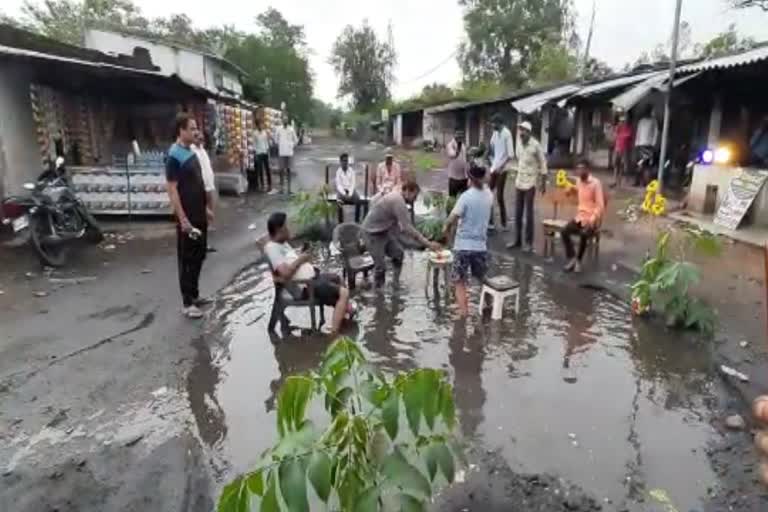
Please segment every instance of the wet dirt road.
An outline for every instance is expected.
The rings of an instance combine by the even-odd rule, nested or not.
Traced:
[[[219,251],[206,262],[202,285],[217,294],[215,303],[203,324],[190,324],[179,318],[173,238],[134,239],[110,253],[88,251],[64,276],[96,276],[96,281],[56,287],[28,260],[2,272],[0,355],[0,510],[39,511],[155,510],[209,511],[225,478],[247,469],[273,440],[275,395],[286,375],[313,369],[330,341],[298,333],[283,339],[268,337],[265,326],[272,298],[272,284],[264,267],[257,265],[252,243],[268,211],[281,207],[280,198],[253,197],[225,202],[214,241]],[[534,260],[495,256],[494,271],[513,275],[522,284],[522,310],[517,317],[508,310],[502,322],[458,321],[446,301],[424,296],[424,258],[415,252],[407,260],[401,287],[382,293],[360,290],[361,316],[350,332],[380,366],[391,371],[427,366],[446,368],[453,379],[462,430],[471,445],[467,482],[447,491],[434,506],[436,510],[572,510],[665,511],[650,498],[650,491],[664,489],[679,510],[766,510],[768,503],[753,482],[749,433],[725,433],[718,420],[723,410],[734,408],[733,399],[714,373],[710,346],[643,324],[632,324],[626,304],[606,293],[587,290]],[[333,160],[340,147],[327,145],[304,152],[298,163],[299,187],[310,188],[323,180],[320,163]],[[296,326],[307,326],[309,320],[299,311],[289,313]],[[46,297],[33,296],[40,289],[51,293]]]

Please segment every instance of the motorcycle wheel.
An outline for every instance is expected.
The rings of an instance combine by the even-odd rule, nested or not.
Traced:
[[[42,219],[38,217],[34,217],[30,219],[30,226],[29,226],[32,244],[38,254],[42,263],[55,268],[63,266],[66,262],[68,254],[69,248],[63,244],[57,246],[43,242],[44,238],[50,234],[50,229],[48,226],[47,219]]]
[[[102,230],[98,223],[91,213],[84,207],[80,206],[78,210],[84,223],[86,231],[86,240],[93,244],[100,244],[104,239],[104,235]]]

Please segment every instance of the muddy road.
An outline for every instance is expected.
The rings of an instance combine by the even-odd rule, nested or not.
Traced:
[[[115,250],[85,250],[69,269],[47,275],[32,258],[0,254],[0,404],[0,511],[210,511],[225,479],[248,468],[274,439],[275,396],[285,376],[314,368],[331,340],[296,330],[285,338],[266,335],[273,286],[254,246],[269,212],[286,207],[283,198],[254,195],[223,200],[212,242],[218,250],[206,261],[201,285],[216,298],[203,323],[190,323],[180,317],[175,264],[175,241],[164,223],[142,223],[117,241]],[[536,257],[519,258],[495,252],[493,271],[514,276],[521,284],[521,311],[495,323],[476,318],[460,322],[445,298],[424,294],[424,256],[412,252],[406,260],[401,287],[359,291],[360,319],[346,334],[358,340],[374,362],[389,372],[424,366],[446,368],[453,380],[461,428],[470,448],[466,479],[437,498],[434,510],[609,510],[639,512],[668,510],[651,496],[667,495],[679,511],[768,510],[768,498],[755,483],[750,432],[727,432],[721,421],[726,414],[744,411],[741,396],[716,375],[716,345],[632,320],[627,303],[609,290],[620,289],[626,276],[614,275],[607,292],[564,277],[555,266]],[[340,152],[342,144],[324,144],[305,150],[297,160],[298,186],[310,190],[323,181],[323,166]],[[357,160],[374,159],[381,149],[356,146]],[[310,325],[302,311],[291,311],[291,319],[298,327]],[[332,270],[338,264],[330,257],[322,263]],[[595,274],[596,285],[607,284],[604,276]]]

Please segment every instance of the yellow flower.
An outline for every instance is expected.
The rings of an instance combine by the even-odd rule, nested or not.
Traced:
[[[659,184],[658,180],[652,180],[648,185],[646,189],[647,193],[656,193],[659,189]]]
[[[660,194],[657,194],[654,203],[656,205],[660,205],[661,207],[665,207],[666,205],[666,198]]]
[[[657,203],[652,206],[652,211],[653,215],[658,216],[660,216],[664,214],[665,208],[663,204],[662,204]]]
[[[641,206],[643,212],[649,213],[651,212],[652,204],[649,198],[647,196],[646,199],[642,204],[642,208]]]

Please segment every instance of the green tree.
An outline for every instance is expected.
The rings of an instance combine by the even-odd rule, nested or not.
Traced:
[[[531,84],[540,86],[574,79],[578,76],[579,68],[579,61],[577,55],[563,44],[557,44],[555,45],[546,45],[541,51],[530,71],[531,75]]]
[[[302,25],[293,25],[288,22],[279,11],[273,8],[269,8],[257,16],[257,22],[261,30],[261,34],[267,44],[274,47],[278,47],[293,48],[297,50],[304,50],[306,43],[304,29]]]
[[[456,94],[457,97],[469,101],[477,101],[493,99],[502,95],[509,89],[497,81],[493,80],[465,80],[461,85]]]
[[[120,27],[125,30],[139,30],[146,31],[149,27],[149,20],[143,16],[140,9],[130,0],[47,0],[41,3],[30,0],[25,0],[22,9],[25,24],[39,33],[60,41],[80,46],[83,42],[85,28],[95,25],[104,24]]]
[[[706,43],[702,45],[697,45],[695,52],[699,57],[706,58],[712,58],[731,53],[747,50],[755,47],[757,43],[754,39],[747,37],[742,38],[737,32],[735,24],[731,24],[726,31],[722,32]]]
[[[379,39],[371,26],[365,19],[359,28],[347,25],[334,43],[330,61],[339,77],[338,94],[340,98],[349,96],[353,107],[364,112],[369,112],[390,98],[394,67],[396,63],[396,51],[390,44]]]
[[[574,16],[571,0],[460,0],[464,13],[464,23],[467,40],[460,48],[459,59],[465,79],[474,80],[496,80],[512,87],[525,86],[535,76],[537,63],[547,47],[566,45],[572,42]]]

